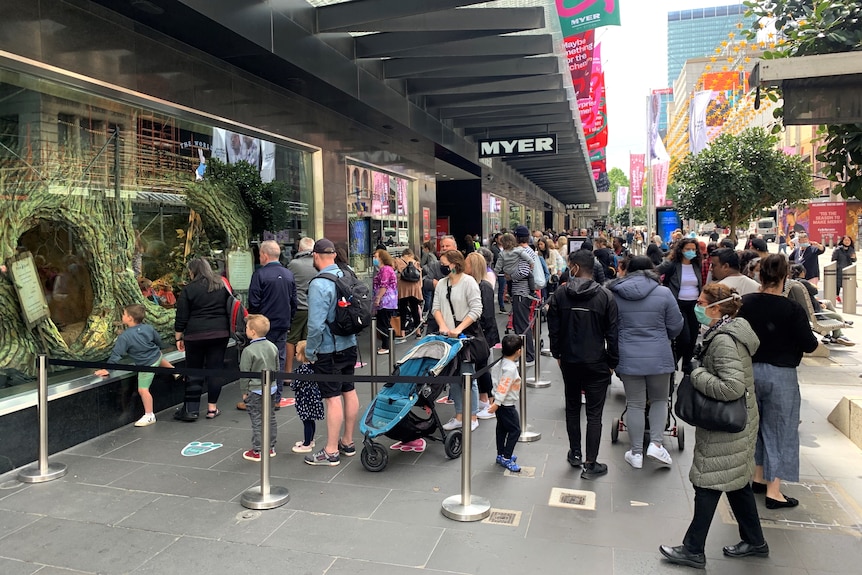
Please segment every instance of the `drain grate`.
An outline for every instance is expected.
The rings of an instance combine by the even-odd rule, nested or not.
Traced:
[[[492,509],[489,516],[483,520],[483,523],[516,527],[519,525],[521,515],[521,511],[496,509]]]
[[[559,488],[553,488],[548,503],[549,506],[571,509],[590,510],[595,510],[596,504],[596,496],[595,492]]]
[[[504,476],[511,477],[531,478],[535,478],[536,474],[536,467],[532,467],[522,466],[520,472],[512,472],[508,470],[504,471]]]

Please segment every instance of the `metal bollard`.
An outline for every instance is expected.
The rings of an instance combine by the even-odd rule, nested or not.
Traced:
[[[37,415],[39,426],[39,440],[38,463],[34,465],[21,470],[18,475],[18,480],[24,483],[42,483],[63,477],[67,472],[67,466],[62,463],[48,463],[48,400],[47,396],[48,360],[46,355],[40,354],[38,358],[38,392]]]
[[[389,353],[388,355],[389,371],[388,375],[393,375],[395,368],[395,331],[391,326],[389,329]]]
[[[527,412],[526,389],[528,385],[524,384],[521,389],[519,402],[520,414],[520,421],[521,433],[518,439],[519,442],[532,442],[541,439],[541,433],[529,430],[529,426],[527,423]],[[524,351],[521,352],[519,366],[520,373],[524,373],[526,369],[526,357]],[[520,335],[522,347],[522,350],[526,349],[526,335]],[[538,353],[537,355],[537,365],[538,363]]]
[[[370,369],[372,375],[378,375],[377,356],[377,320],[376,316],[373,316],[371,321],[370,350]],[[378,393],[378,385],[376,381],[371,381],[371,399],[374,400]]]
[[[241,495],[241,505],[249,509],[262,510],[272,509],[283,505],[289,501],[289,493],[286,487],[270,486],[270,447],[271,437],[270,433],[272,374],[269,370],[262,372],[261,382],[261,390],[262,394],[261,401],[262,416],[261,443],[261,480],[259,486],[250,488]]]
[[[541,307],[537,305],[535,312],[534,330],[533,334],[536,352],[535,354],[534,373],[532,378],[524,378],[526,387],[539,388],[546,388],[551,385],[551,381],[547,380],[540,380],[540,373],[541,355],[539,348],[539,344],[541,337]]]
[[[472,378],[473,368],[469,366],[464,368],[463,379],[464,390],[463,411],[462,409],[464,423],[462,430],[461,479],[461,493],[447,498],[443,501],[441,511],[444,516],[453,520],[465,522],[482,520],[490,515],[490,501],[485,498],[471,494],[471,438],[472,432],[470,423],[472,410],[471,401]]]
[[[856,279],[856,263],[842,269],[842,312],[845,314],[856,314],[856,290],[857,286]]]
[[[834,302],[836,301],[837,289],[837,262],[831,262],[824,266],[823,279],[823,288],[824,298]]]

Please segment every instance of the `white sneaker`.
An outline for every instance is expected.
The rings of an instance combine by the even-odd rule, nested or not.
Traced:
[[[633,468],[637,469],[641,469],[643,465],[643,454],[635,454],[630,450],[625,452],[624,458],[626,462],[630,464]]]
[[[139,420],[135,422],[134,426],[139,427],[143,427],[151,425],[156,423],[156,418],[154,414],[144,414]]]
[[[479,422],[478,419],[476,420],[471,420],[471,431],[475,431],[478,427],[479,426]]]
[[[490,402],[485,402],[479,399],[478,403],[478,407],[479,411],[484,410],[490,407]]]
[[[646,453],[648,458],[652,459],[662,464],[670,466],[672,463],[672,458],[664,447],[650,442],[649,446]]]
[[[477,418],[480,419],[486,420],[496,418],[495,413],[491,413],[489,412],[487,406],[486,408],[480,409],[477,414]]]
[[[461,429],[463,425],[462,422],[454,418],[452,418],[446,423],[442,425],[442,428],[447,431],[453,431],[451,430]]]

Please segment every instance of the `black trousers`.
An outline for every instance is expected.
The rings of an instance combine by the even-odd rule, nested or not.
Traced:
[[[496,436],[497,454],[506,459],[511,459],[516,444],[521,433],[519,415],[515,406],[509,406],[499,405],[495,413],[497,425],[496,428]]]
[[[201,368],[219,370],[223,370],[228,337],[214,339],[185,341],[186,367],[191,368]],[[201,396],[204,384],[206,384],[209,403],[217,403],[224,383],[221,377],[217,375],[206,376],[208,377],[190,376],[186,379],[184,398],[184,406],[187,413],[198,413],[200,410]]]
[[[535,361],[535,344],[533,334],[532,326],[530,326],[530,309],[533,300],[523,296],[512,296],[513,329],[516,335],[526,334],[526,361],[529,362]]]
[[[608,387],[611,382],[610,369],[606,363],[588,364],[568,363],[564,361],[560,363],[564,383],[566,427],[569,440],[569,448],[574,455],[581,455],[581,428],[580,423],[581,405],[581,391],[583,390],[586,400],[586,453],[585,462],[596,462],[598,455],[602,429],[602,416]]]
[[[376,313],[378,334],[381,342],[381,349],[390,349],[389,332],[391,324],[391,318],[395,310],[391,309],[379,308]],[[372,350],[372,352],[376,352],[376,350]]]
[[[684,325],[682,330],[675,340],[675,358],[677,361],[682,360],[682,368],[685,372],[689,363],[693,357],[698,335],[700,325],[694,312],[696,301],[678,300],[678,305],[684,320]]]
[[[407,330],[406,327],[409,327],[411,331],[417,327],[421,322],[421,313],[422,301],[411,296],[398,299],[398,309],[402,324],[402,329],[406,334]],[[412,323],[408,323],[408,316]]]
[[[722,492],[715,490],[695,486],[694,515],[682,543],[688,551],[694,553],[703,553],[708,532]],[[727,498],[738,524],[739,533],[741,540],[755,546],[762,545],[765,541],[760,523],[754,495],[749,483],[744,488],[734,491],[726,492]]]

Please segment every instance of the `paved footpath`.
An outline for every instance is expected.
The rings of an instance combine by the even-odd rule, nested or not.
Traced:
[[[280,410],[278,455],[272,462],[272,484],[290,489],[290,502],[275,510],[251,511],[238,504],[241,494],[259,481],[259,466],[240,457],[251,441],[247,414],[225,408],[220,418],[189,423],[173,422],[168,411],[160,414],[158,424],[145,428],[127,426],[51,457],[70,468],[66,477],[46,484],[22,485],[10,473],[0,478],[0,575],[99,573],[235,575],[281,573],[334,575],[558,573],[623,574],[682,573],[687,569],[663,563],[656,548],[661,544],[679,544],[691,517],[693,492],[688,479],[695,430],[686,426],[686,448],[681,452],[675,439],[667,438],[674,465],[665,469],[648,462],[638,471],[623,462],[629,435],[621,432],[619,444],[610,443],[610,421],[624,410],[622,384],[615,378],[606,407],[600,460],[609,464],[609,474],[594,481],[582,480],[565,458],[567,448],[560,373],[555,363],[544,357],[543,377],[553,381],[549,389],[529,389],[529,421],[542,440],[518,445],[516,453],[525,470],[520,476],[505,473],[494,462],[494,421],[483,421],[474,435],[473,492],[491,500],[494,521],[459,523],[440,514],[442,500],[459,492],[460,460],[447,460],[440,443],[430,443],[424,454],[393,452],[386,470],[369,474],[355,456],[336,467],[310,467],[288,449],[302,434],[293,407]],[[738,541],[736,526],[723,499],[707,543],[708,572],[731,574],[859,574],[862,563],[862,451],[825,420],[841,396],[862,394],[862,346],[834,350],[830,358],[806,359],[802,368],[801,483],[787,485],[786,492],[802,501],[797,509],[768,511],[759,495],[759,508],[772,555],[768,558],[725,559],[720,547]],[[190,441],[219,443],[222,447],[192,458],[180,454]],[[235,384],[223,393],[225,407],[238,397]],[[364,409],[371,395],[365,386],[360,395]],[[451,417],[452,407],[441,406],[443,421]]]

